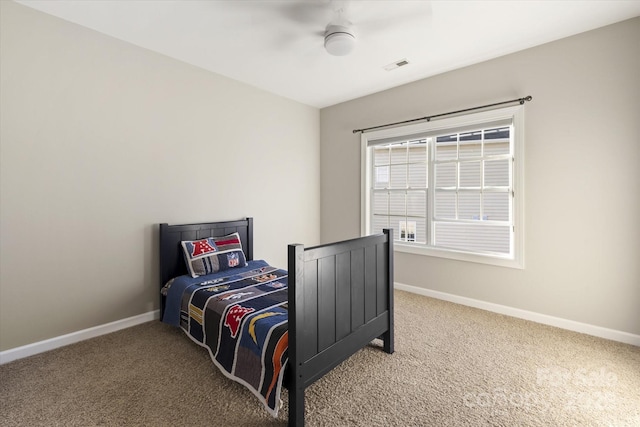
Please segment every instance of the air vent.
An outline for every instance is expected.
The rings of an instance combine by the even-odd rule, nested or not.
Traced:
[[[408,60],[404,59],[403,59],[396,61],[383,67],[385,70],[390,71],[409,64]]]

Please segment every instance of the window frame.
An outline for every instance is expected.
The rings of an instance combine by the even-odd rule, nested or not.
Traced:
[[[361,235],[370,234],[371,220],[370,210],[371,202],[373,148],[369,146],[370,142],[376,141],[411,140],[426,135],[434,135],[441,132],[462,132],[468,129],[492,126],[496,122],[511,122],[513,138],[512,157],[512,219],[511,242],[512,254],[504,255],[444,248],[397,240],[393,243],[395,250],[400,252],[494,265],[513,268],[524,269],[524,105],[514,106],[418,123],[361,133]],[[429,147],[427,195],[428,206],[434,206],[433,171],[435,146]],[[428,209],[428,227],[430,227],[432,216]]]

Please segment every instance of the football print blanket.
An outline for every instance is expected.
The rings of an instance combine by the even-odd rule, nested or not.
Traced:
[[[287,271],[270,266],[263,261],[251,261],[248,266],[230,275],[230,270],[194,279],[183,275],[169,283],[166,292],[167,302],[163,321],[180,327],[197,343],[207,348],[214,363],[226,376],[246,386],[262,401],[273,416],[277,416],[284,369],[287,359],[288,338],[287,327]]]

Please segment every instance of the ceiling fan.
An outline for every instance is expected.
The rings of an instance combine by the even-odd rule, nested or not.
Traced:
[[[345,18],[345,14],[348,3],[345,1],[331,1],[331,5],[334,13],[334,19],[327,24],[324,35],[324,47],[329,54],[336,56],[344,56],[352,52],[355,47],[356,41],[355,32],[352,23]]]
[[[424,18],[431,15],[431,0],[415,0],[406,2],[390,1],[334,0],[325,0],[331,12],[332,17],[326,26],[324,33],[324,48],[330,54],[336,56],[344,56],[350,54],[355,48],[358,40],[356,28],[365,33],[371,33],[388,29],[393,26],[399,26],[408,25],[411,19],[418,19],[425,23]],[[386,16],[372,16],[369,12],[376,13],[374,6],[378,7],[377,11],[387,12]],[[408,5],[413,7],[404,9]],[[352,21],[357,22],[355,25]]]
[[[328,53],[335,56],[346,56],[354,51],[358,42],[369,41],[376,36],[383,37],[387,32],[409,27],[416,22],[420,25],[427,24],[431,14],[431,0],[292,0],[252,1],[247,0],[230,2],[234,7],[243,7],[248,15],[253,16],[253,25],[278,25],[277,45],[281,47],[287,47],[304,45],[311,46],[323,46]]]

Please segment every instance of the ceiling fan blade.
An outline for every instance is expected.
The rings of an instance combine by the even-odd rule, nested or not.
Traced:
[[[325,25],[332,17],[332,11],[328,4],[330,4],[329,0],[307,0],[305,1],[289,1],[282,9],[282,14],[284,16],[292,21],[305,25]]]
[[[415,26],[416,24],[427,27],[431,25],[433,14],[430,0],[420,0],[418,1],[396,2],[384,2],[387,3],[398,3],[399,7],[395,8],[380,9],[376,11],[369,9],[363,12],[358,16],[352,19],[353,24],[358,34],[363,36],[372,35],[379,35],[383,37],[386,31],[398,30],[403,28],[409,28]],[[364,1],[358,5],[363,6]]]

